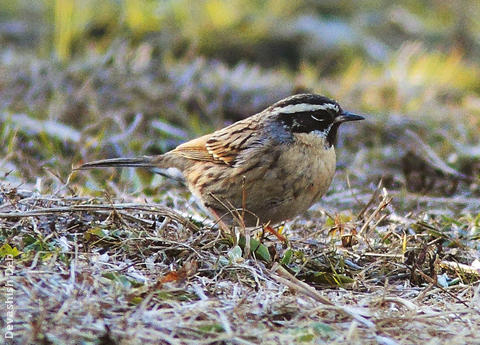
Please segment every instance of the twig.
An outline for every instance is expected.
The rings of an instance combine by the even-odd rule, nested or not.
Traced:
[[[327,298],[318,293],[314,288],[307,284],[301,281],[295,277],[286,270],[278,263],[274,263],[270,272],[270,276],[277,281],[287,286],[293,290],[297,291],[306,295],[310,297],[316,301],[321,303],[326,306],[326,309],[333,309],[341,312],[349,316],[363,324],[369,328],[374,328],[375,324],[371,321],[362,316],[355,312],[350,308],[343,306],[339,306],[335,304]]]
[[[369,225],[376,216],[382,210],[391,202],[392,198],[392,197],[388,196],[388,195],[385,189],[383,189],[383,193],[382,191],[383,196],[382,200],[380,202],[377,207],[368,218],[363,225],[359,232],[359,235],[363,235]]]
[[[61,207],[41,208],[34,210],[25,211],[5,212],[0,213],[0,218],[17,218],[22,217],[43,216],[58,213],[83,212],[99,212],[121,210],[133,210],[151,213],[158,213],[164,215],[173,219],[185,226],[197,231],[199,230],[197,226],[186,219],[175,211],[167,207],[159,205],[134,204],[130,204],[112,204],[108,205],[104,204],[98,205],[74,205]]]

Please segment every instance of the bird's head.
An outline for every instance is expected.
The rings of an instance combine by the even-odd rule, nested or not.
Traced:
[[[357,115],[343,110],[337,102],[326,97],[314,94],[299,94],[284,99],[274,104],[265,110],[273,115],[276,121],[283,126],[283,128],[293,134],[298,133],[310,133],[321,137],[325,139],[326,145],[331,146],[335,143],[338,127],[342,123],[350,121],[364,120],[363,116]]]

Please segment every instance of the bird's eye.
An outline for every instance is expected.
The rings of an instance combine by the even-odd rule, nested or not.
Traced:
[[[311,115],[312,119],[313,119],[320,122],[326,121],[326,119],[324,118],[319,118],[314,115]]]

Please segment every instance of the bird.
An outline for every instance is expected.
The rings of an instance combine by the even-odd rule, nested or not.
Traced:
[[[316,94],[298,94],[280,100],[262,111],[223,128],[181,144],[172,150],[160,155],[129,158],[116,158],[86,162],[74,170],[111,167],[139,167],[153,170],[175,168],[183,174],[186,184],[192,193],[218,222],[225,227],[238,225],[250,227],[280,223],[303,213],[326,193],[333,179],[336,167],[335,143],[339,126],[344,122],[363,120],[363,116],[346,111],[335,101],[324,96]]]

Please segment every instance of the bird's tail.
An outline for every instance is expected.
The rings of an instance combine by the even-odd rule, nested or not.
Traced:
[[[127,158],[117,158],[101,160],[89,162],[83,164],[75,168],[74,170],[84,170],[97,168],[114,167],[134,167],[153,168],[158,167],[158,157],[152,158],[154,157],[144,156],[143,157]]]

